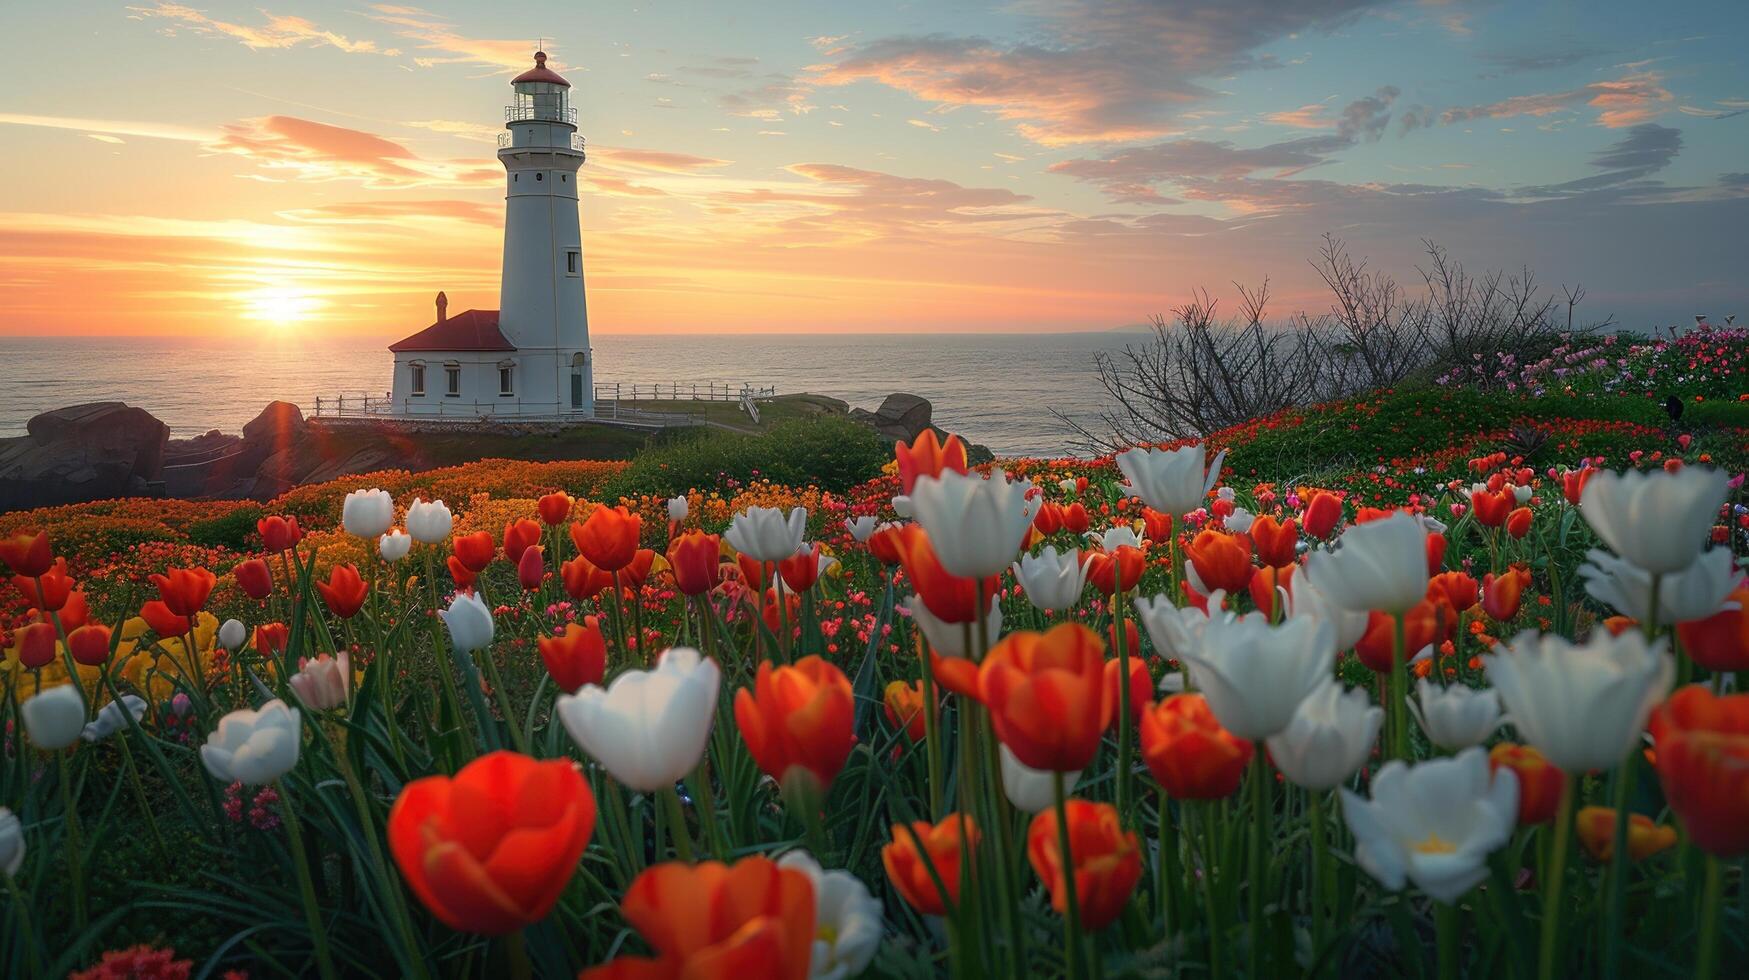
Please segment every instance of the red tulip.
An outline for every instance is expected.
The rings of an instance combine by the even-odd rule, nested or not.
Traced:
[[[1576,470],[1569,470],[1562,472],[1561,479],[1564,497],[1570,505],[1578,506],[1582,497],[1585,485],[1597,471],[1589,465]]]
[[[46,532],[29,533],[21,531],[0,539],[0,560],[17,575],[30,578],[45,574],[53,565],[50,542]]]
[[[452,554],[446,559],[446,566],[458,588],[463,589],[470,589],[477,577],[477,573],[471,569],[456,555]]]
[[[535,545],[523,549],[517,563],[519,585],[526,591],[535,591],[540,588],[545,577],[544,550],[541,546]]]
[[[202,567],[186,569],[172,569],[165,575],[154,574],[149,578],[156,586],[165,605],[173,614],[181,616],[193,616],[203,609],[216,582],[216,575]]]
[[[1749,851],[1749,693],[1718,697],[1704,686],[1697,684],[1681,688],[1653,712],[1648,727],[1655,745],[1655,767],[1668,802],[1695,845],[1713,856],[1729,858]]]
[[[70,575],[64,558],[57,558],[49,569],[37,577],[14,576],[13,584],[34,608],[45,613],[60,611],[67,603],[76,583]]]
[[[289,628],[286,624],[278,622],[261,623],[254,631],[253,642],[257,653],[264,657],[275,656],[285,651],[289,642]]]
[[[1146,560],[1142,551],[1134,546],[1121,545],[1113,552],[1098,551],[1092,552],[1087,556],[1087,578],[1103,595],[1112,596],[1121,591],[1127,593],[1135,589],[1145,569]]]
[[[613,578],[611,574],[594,566],[584,557],[580,555],[561,564],[560,570],[562,582],[567,593],[579,601],[591,599],[613,585]]]
[[[1070,533],[1078,536],[1086,533],[1090,527],[1090,517],[1083,503],[1078,500],[1064,507],[1063,512],[1063,529]]]
[[[142,606],[140,614],[152,630],[161,637],[170,637],[181,636],[189,632],[192,622],[191,617],[178,615],[170,610],[166,603],[160,600],[150,600]]]
[[[895,444],[901,492],[908,495],[913,491],[917,479],[923,476],[939,477],[945,470],[964,474],[968,472],[968,457],[965,445],[957,436],[950,435],[945,442],[940,442],[933,429],[924,429],[909,446],[902,442]]]
[[[1251,562],[1251,550],[1248,538],[1205,529],[1196,536],[1185,551],[1191,565],[1207,592],[1221,590],[1235,595],[1246,589],[1255,570]]]
[[[1405,613],[1404,646],[1402,656],[1406,662],[1439,638],[1442,624],[1447,629],[1455,627],[1456,614],[1443,599],[1433,600],[1424,599]],[[1369,615],[1366,631],[1355,647],[1356,655],[1366,667],[1380,673],[1390,673],[1395,643],[1395,618],[1388,614],[1373,610]]]
[[[264,600],[272,593],[272,572],[264,559],[252,558],[239,563],[232,571],[240,588],[250,597],[257,600]]]
[[[353,564],[341,564],[333,567],[330,571],[328,582],[316,581],[315,586],[329,609],[337,616],[343,619],[349,619],[356,615],[362,607],[368,595],[368,588]]]
[[[1169,542],[1172,536],[1174,523],[1172,515],[1145,507],[1142,513],[1142,517],[1144,524],[1144,535],[1147,540],[1156,544],[1165,544]]]
[[[556,526],[565,522],[570,516],[573,506],[573,498],[567,493],[559,491],[541,496],[537,502],[537,511],[542,522],[549,526]]]
[[[540,524],[534,520],[523,518],[507,524],[504,531],[503,547],[507,560],[513,565],[517,565],[521,560],[524,552],[529,548],[538,544],[543,532]]]
[[[1039,535],[1047,537],[1063,529],[1063,511],[1061,505],[1048,501],[1042,501],[1039,506],[1034,516],[1033,527]]]
[[[60,611],[59,616],[62,628],[69,632],[75,630],[89,622],[89,610],[84,591],[80,589],[74,589],[69,595],[67,601]]]
[[[1264,567],[1256,570],[1247,589],[1255,606],[1267,615],[1273,615],[1279,599],[1278,589],[1286,589],[1291,596],[1291,584],[1298,565],[1291,565],[1284,567]]]
[[[480,531],[465,535],[456,535],[452,542],[452,556],[475,577],[488,567],[496,554],[496,546],[489,532]]]
[[[1284,568],[1295,564],[1297,557],[1297,546],[1299,538],[1299,530],[1296,521],[1290,518],[1284,522],[1277,522],[1272,516],[1264,515],[1255,519],[1248,532],[1259,562],[1267,567]]]
[[[1456,610],[1460,612],[1466,611],[1477,604],[1479,592],[1478,584],[1475,579],[1466,573],[1459,571],[1449,571],[1432,576],[1429,581],[1428,597],[1433,598],[1443,598]]]
[[[1516,540],[1525,538],[1530,530],[1534,513],[1527,507],[1520,507],[1513,510],[1507,517],[1505,524],[1506,531],[1510,537]]]
[[[1170,695],[1141,714],[1141,754],[1151,773],[1171,797],[1179,799],[1222,799],[1235,793],[1255,751],[1253,742],[1233,736],[1218,723],[1202,694]]]
[[[67,645],[73,659],[81,665],[99,667],[107,663],[110,657],[112,632],[108,627],[94,624],[82,626],[68,634]]]
[[[571,524],[570,534],[579,552],[597,567],[610,572],[617,571],[631,563],[637,552],[641,529],[641,518],[622,506],[614,507],[599,504],[584,522]]]
[[[735,702],[735,720],[752,757],[764,772],[783,784],[804,775],[812,780],[816,791],[824,793],[846,762],[856,742],[854,727],[854,698],[851,684],[841,670],[819,656],[806,656],[792,666],[774,667],[768,660],[760,664],[753,690],[738,690]]]
[[[52,663],[56,657],[58,641],[57,632],[53,625],[45,622],[36,622],[24,626],[15,631],[19,664],[28,669],[37,669]]]
[[[1516,502],[1516,495],[1510,490],[1491,491],[1487,490],[1471,491],[1470,498],[1472,510],[1478,523],[1484,527],[1497,528],[1504,526],[1508,516]]]
[[[1727,608],[1707,618],[1677,624],[1677,632],[1683,649],[1694,662],[1710,671],[1727,672],[1749,670],[1749,587],[1740,586],[1727,597],[1727,603],[1736,603],[1737,609]]]
[[[1541,752],[1531,746],[1503,742],[1494,746],[1489,752],[1491,769],[1508,768],[1515,772],[1519,785],[1518,823],[1523,826],[1550,822],[1555,818],[1567,776],[1562,770],[1548,762]]]
[[[1091,764],[1117,706],[1105,677],[1104,645],[1090,628],[1070,621],[1045,632],[1017,631],[1000,640],[986,655],[979,669],[978,685],[982,701],[987,705],[996,735],[1021,763],[1031,768],[1060,772],[1078,771]]]
[[[882,861],[889,879],[901,896],[920,913],[927,915],[946,915],[949,905],[958,905],[963,876],[971,872],[972,864],[963,862],[964,856],[977,850],[981,834],[971,817],[955,813],[933,825],[920,820],[909,825],[895,824],[892,829],[892,841],[882,848]]]
[[[1575,816],[1575,833],[1586,852],[1596,861],[1609,862],[1614,852],[1614,834],[1616,823],[1616,810],[1605,806],[1588,806],[1580,809]],[[1674,827],[1657,825],[1648,815],[1634,813],[1629,815],[1627,838],[1628,853],[1631,861],[1638,862],[1675,845],[1679,836]]]
[[[720,579],[720,537],[692,529],[678,536],[669,545],[667,559],[675,580],[676,587],[683,595],[694,596],[703,594],[716,587]]]
[[[387,826],[390,850],[410,889],[438,919],[456,930],[500,936],[544,919],[570,881],[592,835],[597,806],[588,785],[573,762],[563,759],[540,761],[504,750],[476,758],[452,776],[431,776],[408,783],[394,803]]]
[[[1530,585],[1531,578],[1529,570],[1519,565],[1515,565],[1499,575],[1488,573],[1484,575],[1481,592],[1481,605],[1485,613],[1498,622],[1509,622],[1518,616],[1523,590]]]
[[[878,529],[870,535],[866,543],[868,550],[884,567],[889,568],[900,564],[902,557],[901,541],[903,528],[895,526],[886,526]]]
[[[604,678],[606,662],[606,642],[596,617],[588,615],[582,623],[570,622],[557,637],[540,637],[537,642],[539,653],[548,672],[560,690],[566,693],[574,693],[587,684],[599,684]]]
[[[295,517],[287,518],[275,515],[262,518],[257,522],[257,531],[263,542],[263,549],[270,553],[281,553],[292,549],[302,540],[303,532]]]
[[[1431,576],[1439,573],[1443,565],[1443,558],[1448,542],[1443,534],[1428,534],[1425,541],[1428,574]]]
[[[797,594],[807,593],[819,579],[820,563],[820,545],[814,542],[810,547],[778,562],[778,570],[786,587]]]
[[[1343,508],[1341,498],[1327,491],[1318,490],[1312,492],[1301,515],[1301,524],[1308,536],[1321,540],[1327,539],[1341,520]]]
[[[1138,723],[1152,700],[1153,680],[1146,662],[1132,649],[1128,658],[1130,678],[1130,709],[1129,716],[1132,725]],[[1105,662],[1104,673],[1112,705],[1122,705],[1122,672],[1120,667],[1121,659],[1113,657]],[[1125,632],[1126,647],[1133,643],[1139,645],[1136,624],[1130,623]],[[1115,730],[1119,723],[1119,714],[1114,710],[1111,725]]]
[[[1027,850],[1030,863],[1051,894],[1053,907],[1060,914],[1067,913],[1067,877],[1072,874],[1082,930],[1100,931],[1121,916],[1143,872],[1137,834],[1123,829],[1114,805],[1071,798],[1064,807],[1069,833],[1069,860],[1062,853],[1057,810],[1048,808],[1034,817],[1027,832]]]

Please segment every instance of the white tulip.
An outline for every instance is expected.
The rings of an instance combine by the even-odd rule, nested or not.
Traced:
[[[375,488],[350,492],[343,500],[342,526],[347,533],[366,539],[375,539],[391,527],[394,519],[394,508],[391,495],[385,491]]]
[[[1024,812],[1036,814],[1054,806],[1056,772],[1034,769],[1021,762],[1006,745],[999,745],[1000,771],[1005,794],[1013,805]],[[1062,774],[1066,793],[1072,793],[1082,772],[1077,770]]]
[[[945,622],[930,612],[920,596],[913,595],[907,598],[907,606],[916,624],[922,631],[931,648],[940,656],[950,658],[965,658],[984,652],[968,650],[965,624]],[[991,644],[995,643],[1001,632],[1002,618],[1000,604],[996,596],[991,596],[985,620],[986,631]],[[971,643],[978,644],[977,623],[971,625]]]
[[[667,499],[667,511],[670,521],[678,523],[686,520],[689,513],[689,502],[686,496],[676,496]]]
[[[448,609],[438,611],[448,630],[453,644],[457,650],[466,653],[485,648],[491,643],[494,633],[494,622],[490,609],[478,595],[473,593],[459,593],[452,598]]]
[[[1346,822],[1356,838],[1355,857],[1358,864],[1389,890],[1400,890],[1408,880],[1437,901],[1451,904],[1488,876],[1486,857],[1509,840],[1516,825],[1519,788],[1516,775],[1508,766],[1491,773],[1486,751],[1474,746],[1453,757],[1425,761],[1411,767],[1396,759],[1384,765],[1373,779],[1371,800],[1344,789],[1339,790]]]
[[[249,636],[249,632],[246,626],[238,620],[233,618],[225,621],[220,628],[218,635],[218,643],[226,650],[234,652],[242,648]]]
[[[989,477],[945,471],[938,477],[925,476],[916,480],[911,497],[917,520],[926,531],[939,561],[949,574],[967,578],[983,578],[1002,574],[1015,558],[1032,523],[1037,503],[1026,496],[1033,488],[1031,481],[1011,481],[1004,470],[996,469]]]
[[[83,726],[80,737],[87,742],[98,742],[130,726],[126,715],[131,715],[136,723],[145,716],[146,701],[137,695],[123,695],[120,702],[112,701],[99,710],[94,721]]]
[[[1648,642],[1637,629],[1615,636],[1598,627],[1585,644],[1574,644],[1559,636],[1526,631],[1497,647],[1506,651],[1483,656],[1486,675],[1497,691],[1514,727],[1523,739],[1568,773],[1580,774],[1616,767],[1638,743],[1650,712],[1669,690],[1674,670],[1673,660],[1664,654],[1662,642]]]
[[[1187,653],[1184,659],[1198,688],[1204,692],[1212,712],[1223,727],[1242,739],[1257,740],[1279,733],[1288,726],[1302,701],[1332,674],[1335,649],[1333,628],[1327,623],[1305,618],[1289,619],[1273,627],[1261,613],[1234,618],[1211,618],[1204,632],[1200,649]]]
[[[43,750],[52,751],[68,747],[78,740],[85,725],[85,706],[78,690],[71,685],[62,685],[41,692],[25,700],[19,709],[26,732],[32,744]]]
[[[1672,473],[1661,468],[1645,471],[1597,472],[1585,483],[1579,510],[1596,533],[1616,554],[1649,573],[1665,575],[1682,571],[1693,562],[1710,538],[1710,531],[1729,492],[1727,476],[1723,471],[1701,466],[1684,466]]]
[[[336,658],[325,653],[314,659],[300,658],[298,672],[289,679],[289,683],[303,704],[317,711],[323,711],[344,705],[351,682],[351,671],[348,651],[342,649]]]
[[[698,765],[705,748],[717,705],[720,673],[717,663],[691,648],[677,647],[663,651],[654,669],[623,671],[605,688],[590,683],[572,695],[561,695],[554,706],[565,728],[579,747],[628,788],[647,793],[672,786]]]
[[[1012,567],[1015,578],[1022,586],[1029,601],[1041,611],[1049,612],[1070,609],[1079,602],[1085,585],[1086,569],[1091,556],[1072,551],[1060,551],[1054,546],[1046,546],[1036,555],[1024,555]]]
[[[413,542],[410,535],[400,530],[392,530],[379,536],[378,547],[380,556],[387,562],[394,563],[406,557],[409,553]]]
[[[1516,503],[1520,505],[1527,505],[1533,496],[1533,492],[1532,487],[1515,485],[1511,488],[1515,496]]]
[[[10,877],[15,876],[21,866],[26,853],[26,846],[21,821],[9,808],[0,805],[0,872]]]
[[[1307,557],[1304,570],[1317,578],[1319,591],[1335,605],[1354,612],[1380,611],[1397,616],[1424,600],[1428,581],[1426,549],[1427,534],[1421,522],[1412,515],[1399,511],[1386,518],[1353,525],[1340,536],[1336,550],[1315,553]]]
[[[200,758],[215,780],[226,783],[239,781],[247,785],[258,785],[273,782],[295,767],[298,760],[301,737],[301,714],[276,698],[257,710],[238,709],[222,717],[215,732],[200,749]]]
[[[878,518],[873,515],[864,515],[847,519],[844,523],[847,531],[858,544],[865,543],[876,530],[878,525]]]
[[[1232,513],[1225,518],[1222,523],[1229,531],[1241,534],[1248,533],[1255,521],[1255,515],[1244,508],[1240,507],[1234,509]]]
[[[1218,481],[1225,450],[1218,454],[1205,471],[1206,448],[1200,444],[1171,450],[1155,449],[1131,449],[1118,454],[1115,462],[1127,481],[1122,488],[1129,495],[1139,497],[1147,506],[1177,518],[1197,510]]]
[[[1666,626],[1706,618],[1718,612],[1742,576],[1728,548],[1715,548],[1699,555],[1686,569],[1660,577],[1658,607],[1655,623]],[[1626,616],[1645,623],[1651,610],[1651,575],[1634,564],[1600,549],[1592,549],[1578,571],[1588,594]]]
[[[1315,574],[1309,561],[1294,578],[1288,605],[1288,615],[1296,617],[1308,617],[1325,620],[1331,623],[1336,635],[1336,649],[1341,651],[1352,649],[1365,634],[1370,619],[1368,611],[1345,609],[1335,604],[1317,584]]]
[[[891,497],[891,505],[896,515],[903,520],[908,520],[914,517],[914,510],[911,496],[902,494]]]
[[[1078,480],[1073,478],[1065,478],[1058,481],[1059,488],[1065,493],[1075,493],[1079,486]]]
[[[860,975],[868,966],[877,951],[884,934],[883,907],[857,875],[843,870],[824,870],[808,852],[796,850],[786,853],[777,862],[780,867],[804,873],[814,885],[816,934],[813,942],[809,974],[810,980],[843,980]]]
[[[1422,677],[1418,682],[1416,699],[1406,698],[1409,710],[1423,732],[1433,744],[1445,750],[1455,752],[1484,742],[1501,724],[1501,708],[1498,692],[1492,689],[1478,689],[1465,684],[1437,685]]]
[[[1099,533],[1090,533],[1087,537],[1098,542],[1102,551],[1114,552],[1121,546],[1140,548],[1143,543],[1132,526],[1127,524],[1117,524]]]
[[[440,544],[449,538],[453,527],[453,514],[442,500],[426,501],[416,497],[405,514],[405,524],[407,532],[414,541],[426,544]]]
[[[1328,678],[1300,703],[1287,728],[1267,739],[1270,757],[1288,780],[1301,787],[1318,792],[1326,791],[1348,780],[1369,758],[1384,716],[1383,709],[1371,703],[1366,691],[1357,688],[1344,691],[1340,683]]]
[[[1163,594],[1151,597],[1136,597],[1133,602],[1137,615],[1152,642],[1155,652],[1164,657],[1184,662],[1187,656],[1200,650],[1204,632],[1210,619],[1209,615],[1195,606],[1180,607],[1173,604],[1168,596]],[[1220,593],[1210,597],[1210,609],[1218,609],[1220,598]]]
[[[809,512],[797,506],[786,513],[779,509],[755,506],[735,515],[724,537],[735,550],[759,562],[775,562],[788,558],[801,550]]]

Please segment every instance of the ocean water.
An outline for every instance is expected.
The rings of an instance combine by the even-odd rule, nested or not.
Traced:
[[[1114,352],[1140,339],[1135,333],[1062,334],[595,335],[596,383],[742,383],[829,395],[871,410],[891,392],[906,391],[931,400],[936,423],[1006,455],[1064,454],[1072,449],[1073,434],[1051,410],[1091,423],[1108,402],[1095,371],[1096,352]],[[254,339],[0,337],[0,435],[23,435],[28,419],[39,412],[81,402],[116,399],[147,410],[170,426],[174,437],[190,437],[212,429],[235,433],[270,401],[280,398],[311,410],[315,398],[387,393],[392,362],[384,340],[309,340],[280,330]]]

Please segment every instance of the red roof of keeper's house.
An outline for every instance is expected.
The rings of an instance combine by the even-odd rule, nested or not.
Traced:
[[[468,310],[440,321],[389,346],[390,352],[495,351],[513,351],[517,349],[504,337],[498,326],[499,310]]]
[[[512,84],[527,82],[546,82],[565,87],[570,87],[568,81],[551,69],[546,67],[546,55],[544,51],[536,51],[535,56],[535,66],[512,79]]]

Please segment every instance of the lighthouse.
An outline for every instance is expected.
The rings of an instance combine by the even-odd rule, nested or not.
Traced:
[[[578,171],[586,159],[567,80],[546,65],[545,51],[536,51],[533,67],[512,79],[513,99],[504,111],[505,131],[499,135],[497,156],[505,169],[505,217],[499,310],[471,310],[450,316],[444,294],[438,294],[435,324],[390,346],[395,362],[393,414],[452,416],[592,417],[594,402],[579,216]]]

